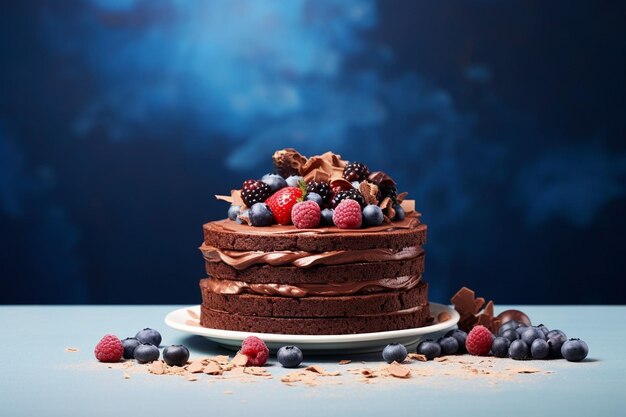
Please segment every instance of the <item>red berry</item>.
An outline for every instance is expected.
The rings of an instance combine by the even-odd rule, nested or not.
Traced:
[[[291,214],[291,219],[296,228],[304,229],[305,228],[315,228],[320,224],[321,213],[319,205],[313,201],[306,201],[304,202],[299,202],[292,207]]]
[[[334,211],[333,218],[333,222],[337,227],[345,229],[355,229],[361,227],[362,219],[361,206],[356,200],[347,199],[338,204]]]
[[[286,187],[281,189],[269,197],[265,202],[270,208],[278,224],[283,225],[287,225],[291,223],[291,213],[292,207],[296,204],[298,199],[302,197],[302,190],[297,187]]]
[[[471,330],[467,336],[466,341],[466,348],[468,352],[473,355],[483,356],[488,354],[491,348],[493,340],[493,336],[491,332],[484,326],[478,325]]]
[[[257,366],[261,366],[265,364],[269,357],[269,349],[263,341],[257,337],[253,336],[250,336],[242,341],[242,346],[240,352],[248,357],[248,361],[247,365]]]
[[[102,362],[116,362],[120,361],[124,352],[124,348],[119,338],[113,335],[107,334],[101,339],[94,349],[94,353],[97,359]]]

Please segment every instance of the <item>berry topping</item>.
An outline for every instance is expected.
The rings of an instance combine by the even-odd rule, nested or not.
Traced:
[[[248,357],[248,361],[247,365],[257,366],[261,366],[265,364],[269,356],[269,349],[263,341],[257,337],[253,336],[249,336],[242,341],[242,346],[240,352]]]
[[[151,344],[157,347],[160,345],[162,338],[159,332],[153,329],[149,328],[145,328],[137,333],[134,337],[142,343],[146,343]]]
[[[228,210],[228,218],[233,221],[235,221],[240,213],[241,209],[241,206],[237,205],[231,205]]]
[[[363,216],[363,224],[370,226],[378,226],[383,222],[384,216],[381,208],[375,205],[367,205],[363,210],[362,214]]]
[[[502,358],[507,357],[511,341],[504,337],[500,336],[493,339],[491,350],[494,356]]]
[[[529,355],[529,348],[527,344],[522,340],[516,340],[511,342],[508,353],[511,358],[517,360],[523,360],[528,359]]]
[[[134,357],[134,352],[135,348],[141,344],[137,339],[133,337],[134,338],[126,338],[121,341],[122,344],[124,349],[123,356],[124,359],[133,359]]]
[[[97,359],[102,362],[118,362],[122,357],[124,352],[124,348],[119,338],[111,334],[107,334],[99,341],[94,350],[94,353]]]
[[[313,201],[305,201],[297,203],[292,207],[291,214],[291,219],[295,227],[300,229],[313,228],[317,227],[320,222],[320,206]]]
[[[294,346],[282,346],[277,352],[277,359],[282,366],[286,368],[295,368],[299,366],[303,360],[303,353],[298,347]]]
[[[315,193],[321,196],[324,204],[329,203],[332,196],[332,190],[330,186],[327,182],[316,181],[308,182],[306,189],[307,193]]]
[[[286,182],[288,187],[298,187],[301,181],[303,181],[303,177],[301,176],[296,175],[292,175],[288,177],[287,176]]]
[[[343,229],[355,229],[361,227],[362,219],[361,208],[358,202],[348,199],[349,200],[342,201],[335,209],[333,216],[333,221],[336,226]]]
[[[333,218],[334,210],[330,209],[325,209],[321,211],[321,219],[320,224],[330,226],[334,225]]]
[[[259,202],[254,204],[249,210],[248,215],[249,221],[252,226],[259,226],[259,227],[271,225],[274,221],[273,213],[269,208],[267,204]]]
[[[270,188],[272,194],[280,189],[288,186],[288,185],[285,179],[279,175],[275,174],[267,174],[262,177],[261,181],[267,184]]]
[[[269,197],[265,202],[270,208],[277,223],[283,225],[287,225],[291,223],[291,208],[298,202],[297,200],[302,197],[302,189],[295,187],[285,187],[280,190]]]
[[[378,185],[379,189],[379,201],[381,201],[388,197],[389,197],[394,205],[397,201],[397,190],[396,186],[390,183],[384,182],[383,183]]]
[[[395,212],[394,221],[400,221],[404,220],[405,216],[405,212],[403,208],[400,204],[395,204],[394,203],[393,208]]]
[[[137,362],[141,363],[145,363],[152,362],[159,359],[160,353],[158,348],[154,345],[147,343],[137,346],[134,352],[134,358]]]
[[[322,198],[319,194],[312,192],[308,192],[306,195],[306,200],[315,202],[320,208],[321,209],[324,203]]]
[[[407,350],[405,346],[399,343],[391,343],[386,346],[383,351],[382,354],[383,359],[388,363],[394,362],[401,363],[405,360],[408,354]]]
[[[493,340],[493,335],[485,326],[479,325],[476,326],[468,333],[465,346],[468,352],[473,355],[479,356],[483,356],[488,354],[491,348]]]
[[[330,204],[332,208],[336,208],[341,202],[347,199],[354,200],[358,202],[361,208],[366,206],[365,200],[363,196],[358,190],[354,189],[350,189],[348,190],[342,190],[338,191],[332,199]]]
[[[579,339],[574,338],[570,339],[564,343],[561,348],[561,354],[566,360],[576,362],[581,361],[587,357],[589,350],[588,345],[583,341]]]
[[[166,364],[170,366],[184,366],[187,362],[189,358],[189,350],[185,346],[181,345],[172,345],[167,347],[163,351],[163,358]]]
[[[439,344],[430,339],[428,339],[419,343],[417,347],[416,352],[425,356],[429,361],[441,355],[441,348]]]
[[[449,336],[445,337],[445,336],[441,338],[436,342],[440,345],[443,356],[444,355],[453,355],[459,352],[459,344],[456,338]]]
[[[343,172],[343,177],[350,182],[355,181],[362,181],[366,179],[369,175],[369,171],[368,167],[364,164],[359,162],[354,162],[346,165]]]
[[[241,193],[241,197],[247,206],[250,207],[258,202],[264,202],[272,193],[270,186],[264,182],[256,180],[251,179],[245,181],[242,188]]]

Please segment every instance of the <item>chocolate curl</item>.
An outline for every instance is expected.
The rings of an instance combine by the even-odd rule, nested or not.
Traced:
[[[305,164],[301,168],[301,174],[307,182],[314,180],[319,181],[329,182],[333,179],[342,177],[343,170],[347,162],[343,160],[337,155],[331,152],[327,152],[322,155],[317,156],[313,156],[307,160]]]
[[[384,216],[388,218],[390,220],[394,218],[396,213],[393,207],[393,203],[390,197],[385,197],[379,204],[379,206],[383,212]]]
[[[307,162],[307,158],[302,155],[293,148],[288,148],[275,151],[272,157],[273,163],[278,173],[285,178],[291,175],[303,175],[301,172],[303,167]]]
[[[401,206],[404,210],[406,215],[407,214],[415,212],[415,200],[404,200],[401,202]]]
[[[395,182],[389,175],[382,171],[371,172],[368,178],[369,181],[373,183],[378,185],[385,184],[393,186],[395,185]]]
[[[497,331],[500,325],[500,320],[494,317],[494,303],[490,301],[485,304],[485,299],[481,297],[476,298],[474,291],[464,286],[452,297],[451,301],[457,311],[461,315],[458,325],[460,329],[468,332],[477,325],[482,325],[486,327],[493,333]]]
[[[231,195],[229,196],[219,195],[215,195],[216,200],[225,201],[231,203],[231,205],[237,205],[241,206],[243,212],[243,209],[247,208],[241,196],[241,190],[237,189],[235,190],[231,190]]]
[[[331,180],[330,185],[334,193],[344,190],[349,190],[353,188],[352,184],[348,181],[342,178],[337,178],[339,179],[335,179]]]
[[[374,184],[366,182],[367,181],[362,181],[359,185],[359,191],[363,196],[367,204],[377,205],[378,203],[377,197],[378,193],[378,186]]]

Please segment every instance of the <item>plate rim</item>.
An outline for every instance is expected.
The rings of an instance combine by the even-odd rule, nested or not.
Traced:
[[[270,343],[279,343],[287,340],[291,343],[297,343],[313,345],[318,344],[341,343],[369,342],[386,339],[419,336],[449,329],[457,324],[460,318],[459,313],[451,306],[439,303],[429,302],[430,308],[434,307],[438,314],[445,311],[452,315],[450,319],[444,322],[416,328],[366,333],[331,335],[299,335],[270,333],[250,332],[217,329],[184,324],[172,318],[184,311],[191,310],[199,314],[200,305],[184,307],[171,311],[165,316],[164,321],[168,327],[182,332],[206,337],[212,339],[240,341],[249,336],[256,336]]]

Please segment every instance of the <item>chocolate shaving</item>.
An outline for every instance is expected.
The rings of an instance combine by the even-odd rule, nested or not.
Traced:
[[[379,206],[383,212],[384,215],[389,219],[393,219],[395,216],[395,211],[393,208],[393,203],[390,197],[385,197],[379,204]]]
[[[393,363],[389,365],[386,369],[392,376],[399,378],[409,378],[410,376],[410,369],[394,361]]]
[[[492,333],[496,332],[500,325],[500,320],[494,317],[494,306],[492,301],[485,303],[485,299],[481,297],[476,298],[474,291],[464,286],[452,297],[451,301],[460,316],[458,327],[462,330],[468,332],[477,325],[482,325],[488,328]]]
[[[291,175],[302,175],[302,167],[308,162],[307,158],[300,154],[299,152],[292,148],[288,148],[275,151],[272,157],[273,163],[278,173],[285,178]]]
[[[372,204],[377,205],[378,203],[377,194],[378,196],[378,186],[374,184],[366,182],[367,181],[362,181],[359,185],[359,191],[363,196],[367,204]]]
[[[163,362],[159,361],[155,361],[153,362],[152,362],[148,369],[150,373],[152,373],[156,375],[161,375],[165,373],[165,367]]]
[[[221,366],[214,362],[210,362],[203,370],[202,372],[209,375],[221,375],[223,371],[222,372]]]
[[[330,185],[333,191],[336,192],[344,190],[348,190],[353,189],[353,188],[352,184],[348,181],[342,178],[337,178],[330,181]]]
[[[339,363],[339,365],[346,365],[352,362],[351,360],[340,360]]]
[[[205,367],[203,361],[193,361],[192,363],[186,366],[186,370],[191,373],[198,373],[203,372],[203,371]]]
[[[239,189],[233,189],[230,196],[220,195],[215,195],[215,199],[231,203],[231,205],[237,205],[241,206],[243,212],[243,210],[247,207],[241,197],[241,190]]]
[[[409,353],[408,356],[409,359],[412,359],[423,362],[427,362],[428,360],[426,356],[422,354],[413,353]]]
[[[386,184],[384,185],[394,186],[395,182],[389,175],[382,171],[371,172],[368,178],[369,181],[375,184],[379,185]]]
[[[245,355],[238,352],[231,362],[232,365],[237,366],[246,366],[248,362],[249,358]]]
[[[445,311],[440,313],[437,316],[437,322],[440,323],[447,321],[451,319],[451,314]]]

